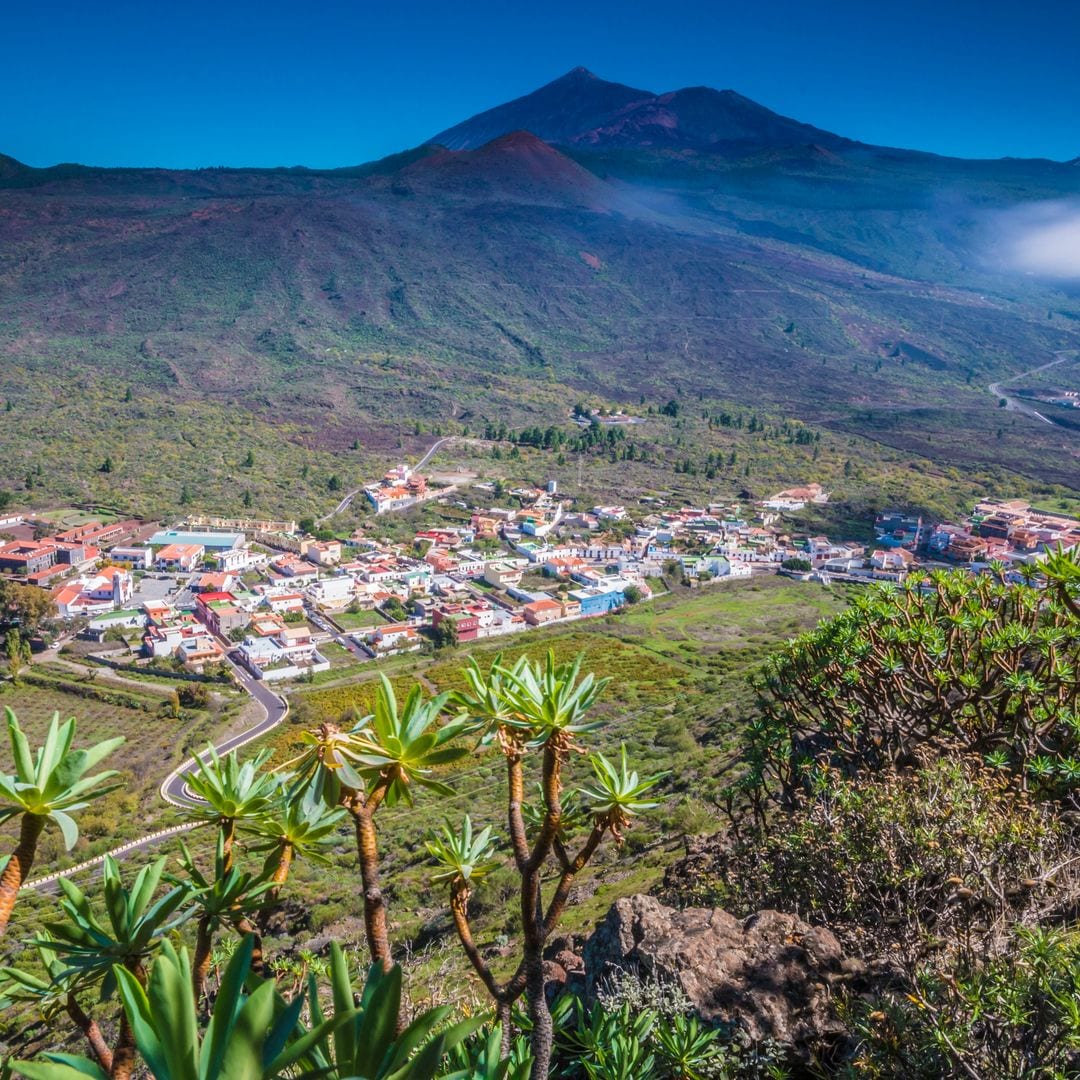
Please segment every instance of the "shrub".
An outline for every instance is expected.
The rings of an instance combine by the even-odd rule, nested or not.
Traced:
[[[999,577],[955,571],[911,576],[903,587],[878,586],[856,597],[848,611],[793,641],[768,660],[757,682],[764,717],[748,731],[746,786],[758,800],[775,789],[788,807],[798,801],[816,764],[827,764],[848,774],[917,765],[941,755],[970,755],[1011,771],[1046,797],[1066,797],[1080,780],[1080,609],[1071,594],[1076,585],[1061,579],[1044,592],[1029,585],[1005,584]],[[1080,563],[1061,559],[1080,579]]]
[[[1001,950],[1015,923],[1066,913],[1080,894],[1080,876],[1069,868],[1076,846],[1074,836],[1050,811],[1010,784],[1007,776],[964,761],[940,761],[919,771],[846,781],[831,769],[815,775],[812,797],[801,811],[740,835],[720,861],[720,880],[728,899],[748,911],[774,906],[835,929],[849,947],[865,955],[896,954],[910,964],[936,953],[962,953],[969,962]]]
[[[204,709],[208,708],[210,701],[209,693],[205,685],[197,684],[189,684],[178,688],[178,695],[180,704],[187,708]]]
[[[1053,931],[1023,930],[1017,932],[1014,949],[982,968],[945,974],[929,971],[920,974],[913,993],[890,994],[873,1001],[848,1001],[841,1011],[859,1042],[854,1071],[844,1074],[878,1080],[938,1080],[942,1077],[1065,1078],[1077,1076],[1080,1065],[1080,936]]]

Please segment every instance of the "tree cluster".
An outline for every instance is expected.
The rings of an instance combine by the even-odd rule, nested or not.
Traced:
[[[591,779],[570,791],[566,775],[582,742],[599,724],[588,716],[606,682],[549,656],[545,662],[467,668],[465,691],[426,699],[417,685],[401,703],[384,677],[372,712],[343,728],[329,723],[301,735],[301,754],[273,771],[266,751],[246,761],[206,750],[188,776],[191,822],[211,827],[212,854],[183,850],[178,873],[168,873],[164,858],[142,868],[128,885],[113,859],[105,860],[102,905],[62,877],[59,912],[34,942],[40,970],[4,969],[5,998],[33,1002],[46,1012],[67,1015],[86,1038],[89,1059],[54,1053],[16,1066],[30,1080],[70,1080],[77,1076],[131,1078],[141,1062],[154,1077],[287,1077],[514,1080],[548,1076],[554,1054],[562,1053],[545,992],[543,949],[557,927],[575,881],[608,836],[618,843],[633,817],[654,807],[657,776],[641,777],[622,759],[588,756]],[[380,854],[380,811],[426,794],[449,798],[447,766],[485,749],[502,756],[505,772],[508,843],[504,849],[491,826],[475,827],[469,816],[431,836],[432,884],[443,893],[464,954],[490,999],[492,1012],[453,1024],[445,1008],[408,1018],[393,950]],[[352,828],[360,881],[358,897],[372,967],[362,996],[355,991],[340,948],[330,953],[330,1012],[315,977],[286,993],[282,969],[264,954],[263,940],[298,860],[323,861],[346,823]],[[85,751],[74,749],[75,721],[55,721],[36,758],[10,710],[8,724],[17,772],[0,780],[1,815],[20,821],[20,839],[0,880],[0,933],[5,929],[44,827],[59,826],[70,849],[79,837],[74,813],[112,789],[113,772],[84,776],[121,742],[113,739]],[[496,979],[473,936],[469,900],[493,867],[506,861],[519,879],[520,957],[513,975]],[[717,1035],[683,1024],[664,1029],[665,1054],[711,1054]],[[646,1076],[680,1076],[658,1051]],[[587,1063],[585,1076],[614,1077],[617,1063],[600,1072]],[[526,800],[527,779],[539,781],[539,800]],[[176,947],[178,935],[193,941],[193,948]]]

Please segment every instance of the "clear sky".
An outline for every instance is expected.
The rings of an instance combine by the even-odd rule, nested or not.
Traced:
[[[471,114],[521,95],[581,64],[608,79],[659,92],[693,84],[732,88],[786,115],[865,141],[972,157],[1035,156],[1069,159],[1080,155],[1080,3],[1076,0],[651,0],[545,0],[541,3],[518,0],[307,0],[303,3],[241,0],[7,0],[0,23],[0,62],[5,90],[0,97],[0,151],[36,166],[72,160],[95,165],[306,165],[318,168],[354,164],[408,148]]]

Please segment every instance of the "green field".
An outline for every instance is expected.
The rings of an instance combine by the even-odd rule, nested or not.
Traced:
[[[119,515],[107,510],[88,510],[73,508],[61,508],[36,512],[36,516],[60,526],[70,528],[96,521],[105,524],[120,520]]]
[[[344,630],[356,630],[385,624],[387,620],[382,617],[376,610],[353,612],[345,611],[332,616],[334,622]]]
[[[283,763],[300,750],[299,733],[305,726],[367,712],[373,705],[378,671],[387,671],[400,698],[419,680],[428,692],[462,686],[461,667],[469,654],[485,665],[501,650],[508,661],[523,653],[539,659],[551,648],[559,661],[582,653],[584,668],[612,678],[596,711],[607,723],[589,742],[610,755],[622,743],[644,771],[670,770],[663,807],[629,834],[623,850],[609,848],[582,880],[568,917],[567,930],[585,927],[600,917],[615,898],[650,887],[680,847],[682,834],[713,831],[718,825],[710,800],[722,785],[736,734],[752,713],[754,700],[745,675],[778,643],[844,607],[846,593],[772,577],[678,591],[617,616],[527,633],[501,642],[460,647],[431,656],[401,657],[393,667],[371,665],[359,681],[293,691],[291,719],[259,744],[274,749],[274,760]],[[379,813],[386,876],[394,896],[391,911],[396,936],[429,945],[443,940],[449,927],[441,897],[430,890],[423,842],[434,827],[465,812],[503,832],[502,770],[500,757],[490,751],[470,757],[441,776],[456,792],[447,801],[420,794],[415,808],[397,807]],[[298,867],[294,886],[310,909],[308,932],[354,937],[358,924],[356,857],[346,833],[331,868]],[[492,921],[499,906],[478,918],[482,938],[510,929]],[[508,888],[511,880],[497,874],[485,888],[491,897]],[[575,783],[586,776],[585,764],[576,758],[571,767]]]
[[[123,736],[126,741],[104,765],[119,770],[119,788],[87,808],[79,818],[80,838],[73,852],[64,852],[58,831],[47,830],[39,845],[36,872],[41,873],[80,861],[173,821],[173,811],[159,797],[157,788],[166,775],[195,749],[201,747],[228,721],[240,699],[232,693],[209,710],[182,710],[180,720],[167,716],[164,707],[173,686],[149,686],[144,690],[99,676],[89,682],[56,665],[35,665],[24,674],[21,685],[0,684],[0,706],[12,707],[32,745],[40,745],[54,712],[78,718],[77,745],[89,745],[113,736]],[[12,765],[6,734],[0,746],[0,769],[9,770]],[[4,829],[5,837],[11,834],[11,825]]]

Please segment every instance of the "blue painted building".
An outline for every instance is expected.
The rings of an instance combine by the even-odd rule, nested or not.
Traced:
[[[244,533],[209,531],[193,531],[172,529],[159,531],[153,534],[146,543],[152,546],[163,546],[178,544],[202,546],[206,551],[222,551],[241,548],[246,540]]]
[[[624,606],[626,602],[625,594],[621,587],[615,588],[587,588],[571,591],[569,596],[581,604],[581,613],[583,617],[607,614]]]

